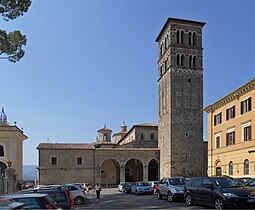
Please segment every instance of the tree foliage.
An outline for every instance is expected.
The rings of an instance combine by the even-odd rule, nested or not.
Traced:
[[[26,45],[26,40],[27,42],[26,36],[21,33],[20,31],[16,30],[12,32],[7,33],[5,30],[0,30],[0,56],[5,55],[7,55],[4,57],[0,57],[2,59],[8,59],[9,61],[14,62],[18,61],[24,56],[25,52],[22,48],[22,47]],[[18,17],[23,15],[27,11],[31,4],[31,0],[0,0],[0,14],[5,18],[3,19],[7,21],[12,20]]]

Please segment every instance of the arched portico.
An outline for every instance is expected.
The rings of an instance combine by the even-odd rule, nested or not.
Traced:
[[[136,159],[130,159],[130,160],[126,162],[125,167],[125,181],[128,182],[143,181],[143,164],[140,160]]]
[[[159,165],[157,160],[153,159],[149,162],[148,167],[148,181],[155,181],[159,180]]]
[[[117,160],[112,159],[108,159],[102,162],[100,169],[101,181],[101,185],[116,185],[120,183],[120,166]]]

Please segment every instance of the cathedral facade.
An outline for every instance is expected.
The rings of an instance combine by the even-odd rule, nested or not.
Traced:
[[[97,141],[90,144],[49,144],[43,143],[39,144],[37,148],[39,152],[39,184],[60,184],[69,182],[85,182],[95,184],[97,181],[104,185],[114,185],[126,181],[141,181],[158,180],[164,177],[174,177],[178,176],[189,177],[207,175],[207,142],[203,142],[203,59],[202,36],[202,29],[205,23],[201,22],[173,18],[169,18],[166,22],[156,39],[158,47],[158,125],[152,124],[146,124],[134,125],[128,132],[125,125],[121,125],[121,131],[111,136],[112,131],[108,128],[104,127],[98,131],[98,137]],[[110,140],[113,136],[114,141]]]

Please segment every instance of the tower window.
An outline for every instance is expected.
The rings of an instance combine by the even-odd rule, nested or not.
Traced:
[[[108,135],[106,133],[105,135],[104,133],[103,140],[107,140],[108,139]]]
[[[165,71],[167,71],[167,60],[165,60]]]
[[[185,55],[181,54],[181,60],[180,65],[183,66],[184,60],[184,56]]]
[[[180,32],[181,31],[177,30],[177,43],[180,43]]]
[[[4,156],[4,149],[2,145],[0,145],[0,156]]]
[[[182,45],[184,42],[184,31],[181,31],[181,38],[180,39]]]
[[[151,140],[154,140],[154,135],[155,134],[151,133]]]
[[[193,67],[196,67],[196,56],[194,56],[193,59]]]
[[[142,132],[141,136],[141,140],[144,140],[144,134]]]
[[[177,65],[180,65],[180,54],[177,54]]]
[[[193,33],[189,32],[189,45],[192,45],[192,34]]]
[[[193,32],[193,45],[196,46],[196,34],[197,33]]]

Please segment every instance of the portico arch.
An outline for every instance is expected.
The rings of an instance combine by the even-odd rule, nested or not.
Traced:
[[[130,159],[130,160],[126,162],[125,167],[125,181],[128,182],[143,181],[143,163],[138,159]]]
[[[154,159],[153,159],[149,162],[148,167],[148,181],[155,181],[159,180],[158,171],[159,167],[158,165],[158,161]]]
[[[101,181],[101,185],[116,185],[120,183],[120,166],[118,161],[114,159],[108,159],[104,161],[103,161],[100,168]]]

